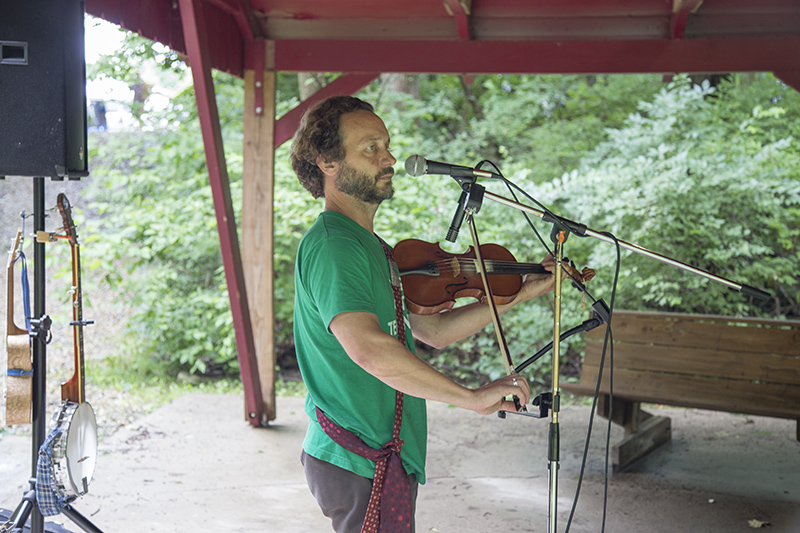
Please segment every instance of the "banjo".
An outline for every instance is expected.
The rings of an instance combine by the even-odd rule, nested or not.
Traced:
[[[72,321],[74,344],[74,375],[61,385],[62,404],[51,420],[50,433],[39,452],[39,467],[37,471],[37,496],[43,515],[46,508],[39,493],[49,491],[59,505],[54,505],[52,514],[57,514],[63,505],[87,493],[95,468],[97,453],[97,428],[94,410],[85,398],[83,327],[93,322],[83,321],[79,247],[76,230],[72,218],[70,201],[62,192],[57,199],[58,208],[62,218],[65,235],[53,235],[53,237],[67,239],[71,245],[72,267]],[[50,467],[50,471],[45,470],[44,475],[40,477],[41,466]]]

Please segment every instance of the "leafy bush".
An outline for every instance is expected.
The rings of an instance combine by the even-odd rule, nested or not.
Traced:
[[[466,165],[482,157],[495,161],[507,176],[563,216],[726,277],[773,291],[777,297],[766,307],[755,307],[745,297],[652,260],[628,253],[622,261],[617,307],[651,309],[721,314],[797,316],[800,286],[796,274],[800,220],[797,141],[800,98],[767,74],[750,79],[737,77],[719,87],[691,87],[684,77],[665,88],[655,76],[478,76],[471,87],[450,76],[420,76],[420,99],[388,91],[377,81],[361,94],[374,103],[387,124],[398,161],[395,197],[379,210],[375,230],[391,243],[411,237],[439,243],[450,252],[461,253],[471,244],[466,226],[457,245],[443,242],[460,193],[458,185],[445,176],[408,177],[401,168],[405,158],[413,154]],[[91,233],[103,236],[87,247],[94,255],[85,259],[128,298],[135,311],[129,327],[140,341],[137,349],[194,372],[235,372],[238,367],[214,213],[192,93],[187,91],[161,116],[151,117],[152,131],[91,137],[95,208],[103,215]],[[275,334],[280,353],[292,353],[293,265],[299,239],[323,208],[298,183],[288,163],[288,146],[277,150],[275,170]],[[465,383],[483,382],[504,373],[491,326],[478,335],[439,352],[420,345],[420,354]],[[546,252],[519,213],[487,200],[475,218],[482,241],[504,244],[522,261],[538,261]],[[552,338],[552,297],[513,309],[502,318],[514,361],[522,362]],[[214,74],[235,209],[241,207],[241,80]],[[579,266],[591,265],[599,274],[589,290],[609,301],[614,268],[614,247],[596,240],[570,237],[565,250]],[[564,329],[587,318],[578,293],[564,284]],[[279,109],[286,110],[298,103],[297,83],[288,75],[279,76]],[[534,380],[546,384],[551,360],[545,356],[529,368]],[[563,345],[564,360],[579,357],[581,339],[575,336]],[[488,190],[508,197],[500,182],[486,183]],[[550,228],[537,220],[536,226],[548,242]]]
[[[726,278],[773,292],[773,300],[763,305],[704,278],[636,254],[625,254],[622,264],[619,306],[629,309],[651,309],[725,315],[786,317],[798,315],[798,238],[800,234],[800,166],[793,122],[776,120],[780,115],[800,113],[800,97],[767,75],[743,91],[751,96],[750,105],[742,105],[743,90],[729,84],[716,91],[708,85],[691,87],[682,78],[660,92],[652,103],[642,103],[640,113],[633,115],[572,172],[553,182],[546,197],[568,213],[598,230],[610,231],[623,239]],[[614,261],[612,247],[591,243],[590,262],[600,271],[599,282],[608,293]],[[770,102],[784,104],[763,110]]]
[[[133,310],[129,326],[138,340],[139,351],[193,372],[228,373],[238,368],[230,309],[219,248],[219,239],[200,132],[191,110],[193,94],[189,92],[176,100],[174,105],[165,115],[172,126],[154,131],[96,134],[91,139],[93,165],[90,195],[100,218],[89,221],[90,245],[86,247],[86,264],[104,274],[105,280],[125,293]],[[241,204],[241,155],[234,152],[227,157],[234,205]],[[237,81],[220,77],[220,109],[235,109]],[[235,132],[240,142],[228,144],[241,148],[241,133]]]

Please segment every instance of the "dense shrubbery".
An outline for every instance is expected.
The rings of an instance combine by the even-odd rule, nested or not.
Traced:
[[[683,77],[667,87],[656,76],[483,76],[467,87],[457,77],[427,76],[419,78],[421,99],[387,91],[377,82],[362,92],[388,124],[397,161],[396,197],[379,210],[376,230],[391,243],[410,237],[443,242],[460,189],[447,177],[410,178],[401,170],[404,159],[413,154],[468,165],[485,158],[497,163],[508,178],[564,216],[728,278],[770,290],[777,298],[765,306],[753,306],[746,297],[637,255],[623,257],[617,307],[724,314],[797,316],[800,286],[796,272],[800,221],[800,186],[797,135],[800,96],[766,74],[713,87],[693,86]],[[177,98],[152,131],[92,136],[92,196],[102,215],[103,239],[91,245],[94,266],[129,299],[135,314],[130,324],[140,350],[196,372],[233,371],[237,368],[230,315],[201,140],[190,91]],[[296,183],[283,146],[277,154],[275,195],[276,339],[282,350],[292,351],[293,254],[300,237],[322,208]],[[520,214],[487,201],[476,218],[482,241],[506,245],[520,259],[534,261],[546,254]],[[488,379],[504,371],[496,354],[494,335],[489,330],[446,351],[427,355],[461,380]],[[514,359],[522,361],[552,336],[551,302],[547,299],[516,308],[503,317]],[[235,207],[241,205],[241,81],[217,74],[217,91]],[[581,266],[589,264],[600,272],[590,287],[596,297],[610,298],[614,267],[614,247],[600,241],[571,237],[566,252]],[[566,290],[564,308],[566,328],[585,319],[576,291]],[[281,75],[280,109],[292,108],[298,97],[292,78]],[[451,250],[461,252],[470,244],[466,229]],[[580,339],[572,339],[564,357],[575,357]],[[498,183],[489,183],[488,190],[508,196]],[[550,363],[546,357],[536,364],[542,372]],[[550,228],[536,223],[547,241]],[[532,375],[545,381],[545,372]]]
[[[682,79],[659,92],[651,102],[642,103],[640,113],[630,117],[623,128],[610,131],[608,139],[589,154],[575,171],[554,182],[548,197],[565,211],[621,238],[727,278],[770,291],[776,298],[761,304],[721,285],[634,253],[622,261],[618,306],[630,309],[651,309],[725,315],[798,316],[798,278],[795,267],[800,263],[800,160],[797,143],[798,94],[766,77],[748,85],[723,84],[716,90],[708,85],[687,87]],[[589,243],[591,263],[608,273],[613,266],[612,247]],[[602,276],[599,283],[606,293],[611,276]]]

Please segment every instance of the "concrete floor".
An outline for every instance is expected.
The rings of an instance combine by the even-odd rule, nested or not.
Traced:
[[[298,456],[306,424],[301,398],[278,398],[278,419],[268,428],[252,428],[243,419],[243,399],[237,396],[189,394],[141,419],[102,442],[91,491],[73,506],[104,532],[322,532],[332,530],[307,489]],[[800,532],[800,450],[794,421],[681,409],[657,408],[658,414],[672,417],[673,441],[650,455],[627,472],[609,477],[605,531],[620,533],[721,533],[752,531],[757,525],[772,533]],[[421,487],[417,513],[417,532],[548,531],[547,421],[511,416],[503,420],[432,403],[429,407],[430,444],[427,485]],[[590,408],[571,406],[562,409],[557,531],[566,531],[577,483]],[[569,529],[577,533],[601,531],[604,514],[603,449],[605,445],[605,420],[596,420],[579,501]],[[30,438],[0,434],[0,508],[15,509],[31,471]],[[613,428],[611,444],[621,439],[621,429]],[[71,531],[81,530],[68,520],[63,525]]]

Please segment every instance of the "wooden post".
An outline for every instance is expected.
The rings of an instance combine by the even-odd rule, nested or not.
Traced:
[[[274,233],[274,149],[276,78],[274,67],[274,41],[254,40],[253,47],[264,47],[254,52],[253,56],[257,58],[255,68],[245,70],[243,173],[242,244],[242,256],[265,414],[268,422],[276,418],[274,326],[274,271],[273,267]]]

